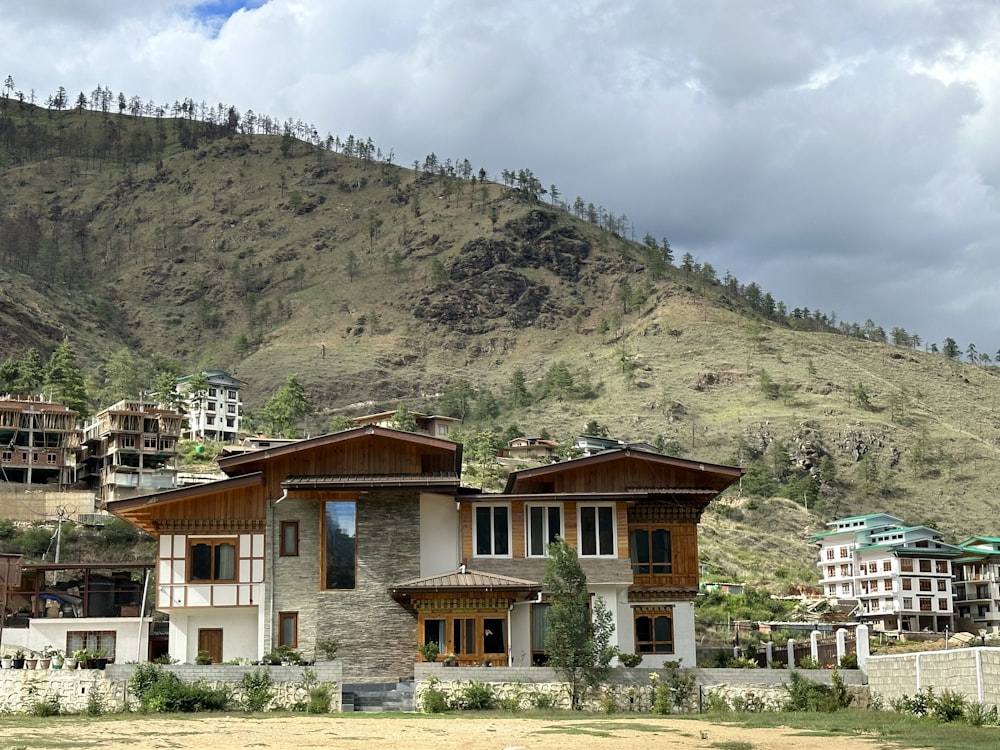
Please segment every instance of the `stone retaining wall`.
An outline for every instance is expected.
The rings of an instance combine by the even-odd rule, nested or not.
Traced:
[[[136,665],[109,665],[106,670],[22,670],[8,669],[0,670],[0,713],[28,713],[37,702],[56,698],[63,713],[85,712],[92,692],[96,690],[105,711],[118,711],[135,707],[135,700],[128,690],[128,682],[135,670]],[[267,670],[272,677],[274,698],[269,708],[288,710],[309,700],[307,670],[311,670],[316,683],[329,683],[333,685],[330,711],[341,711],[341,695],[342,669],[339,662],[325,662],[309,667],[294,666],[168,665],[162,669],[175,673],[185,682],[201,681],[212,687],[227,687],[236,706],[241,698],[240,685],[243,675],[259,669]]]
[[[535,667],[445,667],[441,664],[417,663],[416,668],[415,705],[419,711],[423,693],[430,687],[444,691],[450,702],[461,700],[464,689],[472,682],[490,683],[497,700],[517,701],[518,707],[524,709],[536,707],[539,695],[545,695],[554,708],[570,709],[570,694],[568,686],[552,669]],[[694,668],[696,686],[687,710],[700,711],[707,708],[708,696],[714,694],[725,698],[731,705],[733,698],[745,699],[750,695],[765,707],[778,708],[788,697],[785,685],[789,679],[790,670],[774,669],[722,669]],[[650,675],[656,672],[658,681],[665,679],[666,670],[617,668],[611,670],[603,685],[589,695],[583,707],[589,710],[606,710],[608,701],[613,701],[616,710],[622,712],[650,712],[653,708],[655,683]],[[867,707],[869,703],[865,675],[857,670],[840,670],[840,674],[854,698],[853,705]],[[805,678],[824,685],[832,684],[832,670],[796,670]]]

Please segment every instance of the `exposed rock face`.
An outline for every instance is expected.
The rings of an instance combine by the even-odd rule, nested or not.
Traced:
[[[591,250],[589,243],[571,227],[556,226],[556,216],[540,208],[505,225],[501,237],[479,237],[467,243],[448,269],[450,284],[434,296],[424,295],[413,312],[416,318],[443,324],[456,331],[469,334],[481,334],[495,329],[503,322],[515,328],[534,326],[549,327],[551,318],[571,317],[577,311],[557,302],[550,285],[522,273],[519,269],[543,269],[553,273],[553,283],[575,283],[579,280],[582,267]]]

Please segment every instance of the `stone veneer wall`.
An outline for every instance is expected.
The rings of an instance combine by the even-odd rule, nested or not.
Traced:
[[[63,713],[77,713],[85,711],[92,692],[98,690],[104,710],[111,712],[135,707],[135,702],[128,690],[128,682],[135,670],[135,665],[109,665],[106,670],[24,670],[0,669],[0,713],[27,713],[35,703],[57,696]],[[177,674],[185,682],[203,681],[213,687],[225,686],[231,689],[234,707],[238,706],[240,695],[240,683],[244,674],[260,669],[268,669],[274,681],[272,689],[275,695],[270,708],[288,710],[297,704],[308,701],[308,690],[305,684],[306,669],[311,669],[317,682],[333,684],[330,712],[341,711],[342,666],[336,661],[320,663],[310,667],[293,666],[171,665],[162,668]]]
[[[869,657],[865,665],[869,676],[869,685],[872,695],[880,697],[887,706],[904,695],[912,696],[931,687],[939,694],[946,689],[959,693],[969,701],[1000,706],[1000,647],[974,647],[936,651]]]
[[[357,589],[350,591],[321,591],[321,565],[322,501],[289,498],[276,506],[274,524],[277,528],[282,520],[299,520],[299,557],[271,557],[275,562],[273,609],[267,623],[267,650],[272,649],[271,630],[279,612],[298,612],[298,649],[307,658],[313,658],[318,640],[333,639],[339,642],[338,661],[342,661],[345,680],[349,682],[393,682],[412,675],[417,645],[415,618],[389,595],[392,584],[420,577],[419,492],[373,492],[357,500]]]
[[[422,694],[431,687],[442,690],[452,699],[460,699],[463,688],[471,682],[490,682],[498,699],[517,699],[522,709],[533,707],[535,696],[547,693],[554,708],[571,709],[568,687],[552,669],[539,667],[449,668],[439,664],[417,663],[416,668],[415,707],[420,710]],[[770,707],[780,706],[787,698],[785,686],[790,674],[788,670],[773,670],[709,669],[695,668],[697,689],[688,710],[699,711],[707,707],[708,697],[713,694],[723,697],[731,704],[734,696],[745,698],[751,694]],[[603,711],[605,699],[613,699],[620,712],[651,712],[653,703],[653,681],[649,676],[655,672],[662,681],[665,671],[641,668],[612,668],[604,685],[589,695],[583,708]],[[868,691],[863,673],[857,670],[841,670],[840,674],[854,698],[853,706],[868,707]],[[832,684],[832,670],[796,670],[806,678],[825,685]]]

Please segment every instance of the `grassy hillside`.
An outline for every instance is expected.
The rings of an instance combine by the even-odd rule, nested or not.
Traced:
[[[656,268],[648,249],[513,187],[338,153],[281,135],[247,135],[196,121],[30,108],[10,102],[0,114],[0,256],[6,272],[0,280],[0,361],[34,345],[46,354],[66,334],[98,387],[107,381],[104,363],[123,346],[147,360],[173,361],[181,371],[218,366],[248,382],[247,409],[257,410],[290,373],[299,376],[317,410],[307,429],[322,433],[333,415],[396,407],[440,411],[446,394],[463,381],[498,400],[500,415],[467,428],[508,427],[568,440],[593,419],[618,438],[655,442],[682,456],[749,467],[745,483],[706,514],[702,568],[712,577],[791,582],[812,575],[810,550],[803,539],[832,516],[879,510],[935,524],[950,534],[996,533],[998,415],[995,370],[833,332],[831,327],[759,312],[732,278],[722,282],[698,269]],[[504,397],[518,368],[537,397],[556,363],[592,388],[587,399],[549,388],[546,396],[514,409]]]

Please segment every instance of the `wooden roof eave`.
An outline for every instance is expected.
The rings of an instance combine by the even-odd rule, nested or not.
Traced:
[[[562,492],[540,493],[518,493],[514,494],[494,493],[459,494],[456,499],[460,502],[474,503],[485,502],[504,502],[517,501],[540,502],[571,501],[619,501],[636,502],[644,500],[672,500],[671,496],[681,496],[695,500],[702,498],[708,504],[719,492],[712,488],[660,488],[618,492]]]
[[[153,494],[111,501],[106,504],[106,509],[114,515],[139,528],[154,537],[158,536],[154,523],[155,512],[168,505],[188,501],[194,498],[209,498],[220,493],[247,487],[263,486],[263,474],[259,472],[248,474],[199,485],[175,489]]]
[[[747,473],[745,468],[714,464],[658,454],[632,448],[622,448],[603,451],[597,454],[513,472],[509,476],[503,494],[514,494],[514,489],[519,481],[526,479],[532,479],[574,470],[582,467],[617,461],[626,458],[634,458],[650,462],[698,472],[704,472],[719,476],[721,483],[715,490],[716,495]]]

